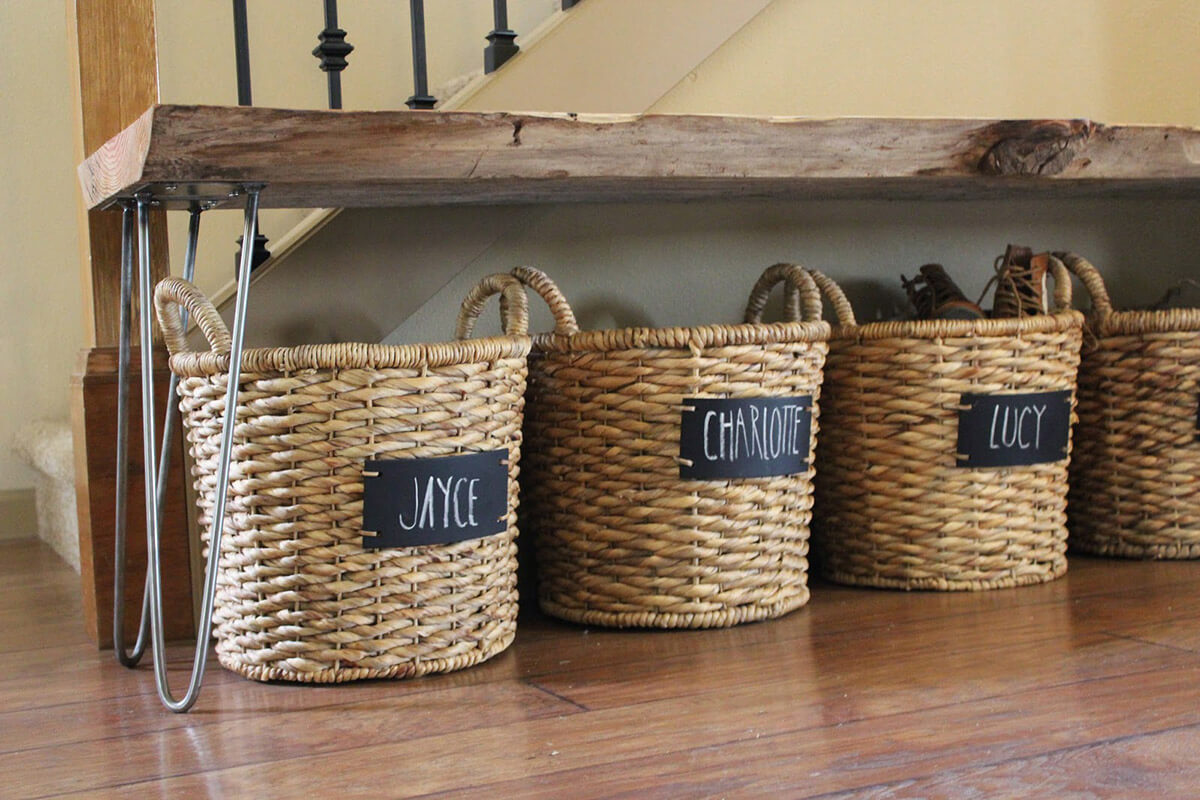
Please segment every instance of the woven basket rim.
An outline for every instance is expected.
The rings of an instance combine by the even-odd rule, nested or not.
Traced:
[[[955,320],[917,320],[872,322],[856,325],[843,325],[835,327],[832,334],[834,340],[855,339],[859,341],[904,338],[916,339],[1008,337],[1032,333],[1064,332],[1074,328],[1082,328],[1085,318],[1081,311],[1069,309],[1054,313],[1018,318]]]
[[[1200,332],[1200,308],[1173,308],[1160,310],[1139,310],[1113,311],[1106,314],[1092,314],[1087,317],[1088,327],[1100,336],[1115,336],[1160,333],[1185,333]]]
[[[617,350],[651,348],[686,350],[728,346],[803,343],[828,341],[832,333],[832,326],[826,321],[807,321],[803,322],[746,323],[683,327],[639,327],[587,330],[568,334],[551,332],[534,335],[535,350],[560,353],[584,351],[603,352]]]
[[[433,343],[392,345],[375,343],[341,343],[245,349],[242,358],[243,373],[286,372],[309,369],[412,369],[426,367],[434,368],[502,359],[527,357],[532,347],[532,337],[525,335],[506,335],[482,338]],[[230,354],[205,351],[177,353],[170,358],[169,365],[172,372],[185,377],[205,377],[227,373],[230,365]]]

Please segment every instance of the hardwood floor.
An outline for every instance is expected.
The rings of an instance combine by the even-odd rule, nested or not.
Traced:
[[[1197,797],[1200,790],[1200,565],[1072,558],[1069,576],[1050,585],[973,594],[933,594],[851,589],[815,582],[810,606],[779,621],[702,632],[612,632],[557,623],[527,608],[515,646],[491,662],[458,674],[325,688],[257,684],[211,666],[199,705],[188,715],[170,715],[158,703],[149,666],[130,672],[88,645],[80,619],[79,578],[40,542],[2,542],[0,546],[0,796],[257,797],[387,797],[437,795],[486,798],[697,797]],[[175,648],[175,684],[186,680],[185,649]]]

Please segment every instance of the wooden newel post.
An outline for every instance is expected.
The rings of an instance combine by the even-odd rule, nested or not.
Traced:
[[[116,381],[120,306],[121,214],[114,211],[84,211],[80,203],[81,267],[89,348],[82,353],[71,385],[77,509],[79,521],[84,620],[90,636],[103,647],[111,646],[115,475]],[[76,138],[81,160],[159,101],[153,0],[70,0],[69,11],[70,48],[78,67],[79,132]],[[181,448],[177,445],[171,471],[163,529],[164,569],[165,606],[176,611],[167,617],[167,636],[180,638],[193,632],[190,572]],[[144,517],[137,506],[142,466],[139,458],[130,458],[131,485],[128,521],[129,559],[126,623],[136,626],[140,611],[145,536]],[[153,273],[155,282],[169,273],[165,214],[159,210],[152,215]],[[131,442],[140,440],[137,408],[131,408]],[[156,357],[156,370],[165,368],[165,359]],[[166,386],[165,373],[155,385]]]

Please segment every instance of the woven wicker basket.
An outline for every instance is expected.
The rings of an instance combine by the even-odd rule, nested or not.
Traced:
[[[518,467],[529,339],[525,289],[506,274],[485,279],[464,302],[464,315],[478,314],[487,295],[503,290],[506,335],[479,340],[412,346],[337,344],[246,350],[242,363],[227,516],[221,547],[213,626],[220,663],[251,679],[333,683],[370,678],[399,678],[468,667],[503,651],[514,638],[517,610],[515,541]],[[363,549],[363,460],[421,458],[500,449],[508,448],[508,529],[496,535],[451,544],[387,549]],[[201,525],[207,541],[229,365],[230,336],[212,304],[189,283],[173,277],[158,285],[155,301],[174,371],[180,378],[180,405],[193,458]],[[186,306],[212,345],[211,352],[188,352],[177,306]]]
[[[1200,323],[1200,309],[1115,312],[1102,278],[1091,264],[1075,254],[1061,254],[1068,268],[1082,280],[1092,299],[1079,376],[1077,443],[1071,471],[1070,514],[1072,548],[1097,554],[1138,558],[1180,559],[1200,557]]]
[[[1071,279],[1062,263],[1052,259],[1055,311],[1050,314],[1011,319],[887,322],[856,325],[851,307],[836,285],[817,272],[812,276],[833,301],[840,322],[831,339],[822,404],[823,433],[817,456],[814,556],[823,574],[839,583],[908,589],[979,590],[1045,582],[1066,573],[1066,507],[1068,460],[1008,468],[965,468],[958,466],[958,426],[963,393],[1006,394],[1075,390],[1083,315],[1070,309]]]
[[[578,623],[620,627],[689,628],[720,627],[781,616],[807,603],[808,528],[811,515],[812,447],[816,434],[817,401],[830,326],[820,320],[820,296],[810,278],[799,267],[780,265],[764,273],[751,300],[751,314],[760,310],[772,285],[787,280],[799,287],[793,312],[803,300],[806,321],[679,328],[641,328],[580,332],[565,300],[551,281],[534,269],[517,269],[513,274],[543,295],[555,313],[556,331],[535,337],[526,433],[529,444],[523,488],[536,542],[540,606],[551,615]],[[747,398],[812,396],[812,427],[806,443],[805,471],[785,476],[702,480],[681,478],[681,417],[688,398]]]

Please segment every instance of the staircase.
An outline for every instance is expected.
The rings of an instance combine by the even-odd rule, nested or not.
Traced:
[[[38,420],[24,426],[17,434],[13,443],[14,452],[28,465],[36,471],[35,490],[38,537],[47,543],[78,573],[80,569],[80,552],[76,506],[72,432],[67,421],[51,420]]]

